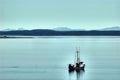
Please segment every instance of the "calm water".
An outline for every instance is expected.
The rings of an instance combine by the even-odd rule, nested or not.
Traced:
[[[39,38],[32,38],[26,39],[28,38],[20,39],[0,39],[0,80],[120,80],[120,37],[41,37]],[[83,60],[86,64],[85,71],[81,71],[80,73],[72,72],[74,73],[69,73],[67,68],[69,63],[74,63],[74,58],[75,54],[76,46],[80,46],[80,50],[81,60]]]

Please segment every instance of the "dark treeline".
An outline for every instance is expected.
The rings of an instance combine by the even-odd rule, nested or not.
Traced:
[[[29,36],[120,36],[120,31],[94,31],[96,30],[88,31],[57,31],[45,29],[41,29],[37,30],[24,30],[10,31],[0,31],[0,35],[14,35]]]

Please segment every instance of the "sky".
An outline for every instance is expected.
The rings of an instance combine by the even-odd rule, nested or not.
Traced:
[[[74,29],[98,29],[107,27],[120,26],[120,0],[0,0],[0,29],[16,29],[20,28],[29,29],[51,29],[57,27],[66,27]]]

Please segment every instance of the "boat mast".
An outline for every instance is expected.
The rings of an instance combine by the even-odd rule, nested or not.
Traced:
[[[80,61],[80,52],[77,48],[76,55],[77,53],[77,63],[81,62]]]

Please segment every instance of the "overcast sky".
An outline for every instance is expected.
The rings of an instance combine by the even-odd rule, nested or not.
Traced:
[[[44,29],[49,29],[57,27],[66,27],[76,29],[97,29],[107,27],[120,26],[120,0],[0,0],[0,25],[0,29],[4,29],[8,28],[13,29],[21,28],[30,29],[37,29],[35,28]]]

